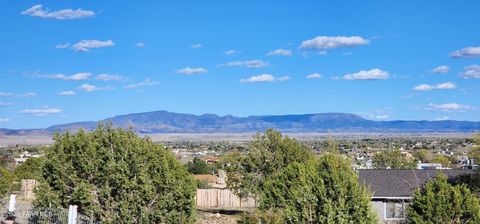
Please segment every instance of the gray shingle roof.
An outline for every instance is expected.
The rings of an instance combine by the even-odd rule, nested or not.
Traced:
[[[359,183],[367,186],[373,194],[373,198],[392,197],[412,197],[415,190],[423,185],[429,180],[433,178],[440,172],[444,173],[449,179],[473,173],[469,170],[401,170],[387,169],[385,170],[370,169],[366,170],[358,170]]]

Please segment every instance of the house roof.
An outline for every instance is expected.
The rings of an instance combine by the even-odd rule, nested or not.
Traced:
[[[373,198],[407,198],[412,197],[415,190],[423,185],[428,181],[436,176],[440,172],[446,175],[450,179],[464,175],[472,174],[473,172],[469,170],[405,170],[385,169],[381,170],[373,169],[367,169],[365,170],[358,170],[358,176],[360,184],[363,184],[368,187],[373,194]]]

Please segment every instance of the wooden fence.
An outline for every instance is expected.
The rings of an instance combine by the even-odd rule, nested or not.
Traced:
[[[227,189],[197,189],[196,196],[196,204],[197,208],[208,209],[217,209],[234,210],[238,210],[236,209],[242,210],[248,208],[256,208],[256,201],[252,198],[248,198],[240,200],[240,198]]]

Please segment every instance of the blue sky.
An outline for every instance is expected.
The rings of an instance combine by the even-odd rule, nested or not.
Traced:
[[[268,114],[294,114],[332,112],[355,113],[369,119],[381,120],[414,119],[438,120],[445,119],[480,121],[480,39],[478,1],[243,1],[115,1],[0,1],[0,40],[3,44],[0,51],[0,128],[41,128],[56,124],[79,121],[98,120],[114,115],[159,110],[198,114],[210,113],[241,116]]]

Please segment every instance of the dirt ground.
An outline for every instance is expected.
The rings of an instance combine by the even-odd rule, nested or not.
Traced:
[[[238,224],[241,219],[242,214],[234,214],[236,213],[230,214],[222,214],[213,212],[197,211],[197,224]]]

